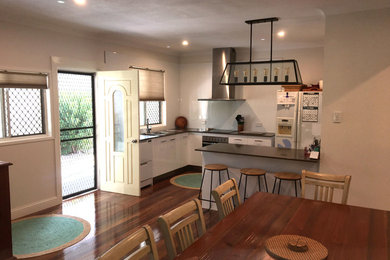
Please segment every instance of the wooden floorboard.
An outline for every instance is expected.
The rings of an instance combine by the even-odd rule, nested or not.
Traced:
[[[157,245],[160,259],[167,259],[167,255],[164,242],[157,224],[157,217],[196,197],[199,191],[180,188],[169,183],[169,180],[165,180],[154,185],[143,189],[140,197],[131,196],[108,192],[100,191],[95,191],[88,194],[64,201],[61,205],[39,212],[33,215],[48,214],[62,214],[80,217],[88,221],[91,225],[91,230],[88,236],[75,245],[60,251],[39,257],[29,259],[94,259],[102,254],[114,245],[129,235],[143,225],[148,224],[152,227]],[[218,221],[217,212],[211,211],[204,211],[207,229],[211,227]]]

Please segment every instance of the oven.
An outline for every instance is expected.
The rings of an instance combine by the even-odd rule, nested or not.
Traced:
[[[214,144],[221,143],[228,143],[228,137],[212,136],[208,136],[206,135],[202,136],[202,147]]]

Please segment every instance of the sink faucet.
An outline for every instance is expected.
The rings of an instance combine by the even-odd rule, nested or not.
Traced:
[[[147,133],[151,133],[151,128],[149,124],[149,119],[146,119],[146,129]]]

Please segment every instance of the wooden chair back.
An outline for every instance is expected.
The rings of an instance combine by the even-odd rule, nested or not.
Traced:
[[[239,191],[235,179],[233,178],[234,179],[230,179],[216,188],[216,189],[212,191],[212,194],[216,203],[220,220],[221,220],[235,210],[235,208],[239,206],[241,203]]]
[[[117,244],[106,252],[100,257],[97,259],[104,260],[119,260],[124,258],[134,260],[142,259],[149,255],[150,259],[154,260],[158,260],[159,258],[156,245],[154,238],[153,233],[149,225],[145,225],[134,233]]]
[[[333,197],[334,189],[341,189],[343,193],[342,194],[341,204],[346,204],[348,198],[349,190],[351,179],[351,175],[337,175],[320,173],[312,172],[306,170],[302,170],[302,197],[305,197],[306,185],[315,185],[314,196],[314,200],[319,200],[329,202],[333,202]]]
[[[206,228],[203,213],[202,207],[198,199],[193,199],[193,200],[184,204],[164,215],[158,218],[158,222],[164,237],[169,259],[174,259],[177,255],[183,251],[206,232]]]

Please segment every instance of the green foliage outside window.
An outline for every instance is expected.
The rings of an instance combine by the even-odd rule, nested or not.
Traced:
[[[59,94],[60,126],[60,130],[74,128],[89,127],[93,125],[93,119],[91,106],[92,102],[91,93],[79,93],[64,92]],[[83,140],[69,141],[61,143],[61,154],[65,155],[73,153],[85,153],[92,148],[92,139],[85,139]],[[61,140],[66,140],[91,136],[93,135],[93,129],[83,129],[79,130],[61,131]]]

